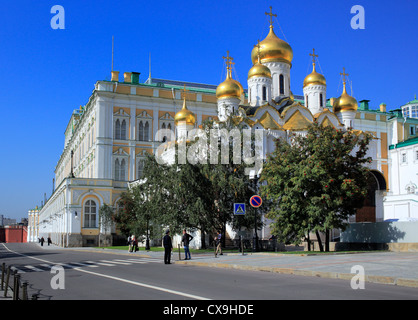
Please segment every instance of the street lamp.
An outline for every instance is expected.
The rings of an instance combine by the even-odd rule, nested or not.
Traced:
[[[257,230],[257,219],[258,213],[257,215],[258,208],[255,208],[254,206],[254,229],[253,244],[252,251],[254,252],[258,252],[259,250],[259,244]],[[250,179],[252,179],[254,183],[254,190],[255,194],[258,194],[258,184],[259,176],[254,171],[251,175],[250,173]]]

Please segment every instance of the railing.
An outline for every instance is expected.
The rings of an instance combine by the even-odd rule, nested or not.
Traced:
[[[9,265],[6,269],[6,264],[4,263],[2,264],[1,281],[1,290],[3,293],[3,298],[8,298],[9,296],[8,294],[9,288],[12,292],[12,300],[28,300],[28,289],[27,291],[28,284],[27,280],[22,282],[19,275],[16,270],[12,271]],[[37,295],[33,295],[30,300],[37,300]]]

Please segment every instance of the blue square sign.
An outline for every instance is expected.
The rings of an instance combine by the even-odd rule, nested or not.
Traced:
[[[234,215],[245,215],[246,208],[245,207],[245,203],[234,203]]]

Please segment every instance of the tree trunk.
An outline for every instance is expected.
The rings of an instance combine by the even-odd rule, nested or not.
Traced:
[[[205,233],[203,229],[201,229],[201,247],[202,249],[206,249],[207,248],[206,246],[205,237]]]
[[[318,231],[317,230],[315,231],[317,238],[319,247],[321,252],[322,252],[324,251],[322,242]]]
[[[325,234],[325,251],[328,252],[329,252],[329,240],[330,240],[329,238],[330,234],[329,229],[326,229]]]
[[[310,235],[310,231],[308,231],[307,238],[307,245],[308,251],[311,251]]]

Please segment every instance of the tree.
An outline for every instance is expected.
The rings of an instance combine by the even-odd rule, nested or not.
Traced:
[[[113,220],[114,211],[112,207],[106,204],[104,204],[100,207],[99,212],[99,229],[103,229],[104,231],[105,236],[107,232],[111,228]],[[99,232],[99,247],[100,245],[100,238],[101,232]]]
[[[300,134],[293,135],[290,143],[282,139],[276,140],[276,149],[268,158],[267,162],[263,169],[261,181],[265,181],[266,185],[262,187],[262,194],[271,200],[273,204],[268,214],[268,218],[275,220],[272,225],[273,231],[283,240],[292,239],[298,242],[307,234],[312,231],[316,233],[321,252],[323,250],[322,242],[319,236],[319,232],[324,232],[326,236],[325,250],[329,252],[329,230],[334,228],[345,229],[349,217],[356,213],[356,209],[361,208],[367,193],[367,187],[369,183],[370,174],[367,164],[371,162],[371,158],[366,155],[372,135],[364,132],[359,133],[350,129],[346,131],[336,129],[331,126],[321,127],[314,123],[307,131],[306,135]]]

